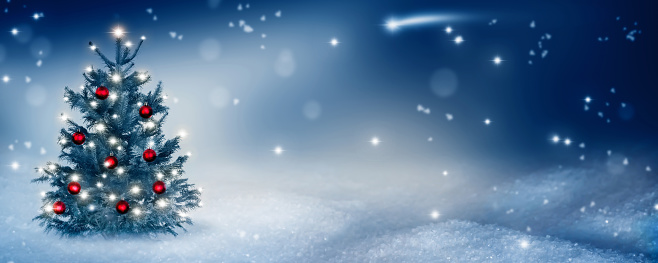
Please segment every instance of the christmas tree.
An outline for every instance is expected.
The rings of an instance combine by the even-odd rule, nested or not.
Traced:
[[[200,191],[182,177],[183,173],[182,167],[189,156],[180,156],[174,160],[173,155],[179,148],[180,136],[166,140],[161,128],[169,109],[163,105],[164,98],[160,82],[152,93],[145,94],[139,91],[151,79],[146,72],[131,71],[134,65],[133,61],[145,38],[143,36],[131,55],[131,43],[123,40],[124,32],[118,27],[114,32],[116,39],[116,55],[113,61],[109,59],[90,41],[90,47],[105,63],[107,71],[90,67],[83,75],[85,79],[84,90],[76,92],[66,87],[64,98],[71,108],[79,110],[83,114],[84,126],[64,117],[69,128],[61,130],[59,140],[62,149],[60,159],[67,164],[49,162],[45,167],[36,169],[40,176],[32,182],[49,182],[55,189],[44,194],[41,214],[35,217],[47,232],[55,230],[63,236],[70,236],[100,234],[106,236],[115,236],[119,234],[150,234],[169,233],[176,236],[175,228],[183,228],[184,223],[193,224],[186,212],[200,206]]]

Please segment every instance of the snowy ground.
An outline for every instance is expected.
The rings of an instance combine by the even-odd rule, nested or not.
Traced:
[[[520,176],[514,181],[471,183],[474,178],[463,174],[460,178],[439,177],[422,182],[412,169],[406,174],[393,170],[381,174],[381,180],[373,180],[370,176],[361,178],[341,169],[309,169],[302,167],[297,171],[264,172],[244,167],[227,168],[191,178],[204,186],[204,208],[190,214],[196,224],[177,237],[163,236],[154,239],[141,237],[106,239],[100,237],[63,239],[54,234],[46,234],[31,220],[39,206],[39,193],[45,186],[28,183],[35,176],[26,166],[15,172],[3,172],[0,178],[0,198],[5,204],[0,213],[0,262],[337,262],[624,262],[647,261],[656,254],[657,238],[655,211],[653,207],[656,197],[656,181],[645,173],[615,170],[604,163],[591,169],[551,169]],[[440,213],[436,220],[430,215],[435,210]]]

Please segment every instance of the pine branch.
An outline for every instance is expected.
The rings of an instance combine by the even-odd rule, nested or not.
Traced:
[[[108,68],[112,69],[116,68],[117,65],[113,62],[108,59],[105,55],[101,53],[100,49],[97,47],[95,47],[94,50],[101,58],[108,67]],[[90,40],[89,44],[90,46],[94,46],[94,45]]]

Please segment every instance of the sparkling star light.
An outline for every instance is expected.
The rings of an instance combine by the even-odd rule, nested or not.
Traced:
[[[564,143],[567,147],[568,146],[573,142],[568,138],[567,137],[564,141]]]
[[[520,244],[520,247],[525,249],[529,247],[529,242],[526,240],[521,240],[519,246]]]
[[[20,164],[17,162],[12,162],[10,166],[12,170],[16,171],[17,170],[20,168]]]
[[[445,32],[448,34],[452,33],[453,29],[449,26],[445,28]]]
[[[436,220],[440,217],[440,213],[436,210],[434,210],[430,213],[430,217],[435,220]]]
[[[495,63],[493,64],[500,65],[503,60],[498,56],[497,56],[491,61]]]
[[[17,28],[13,28],[10,32],[11,32],[11,34],[15,36],[20,32]]]
[[[370,141],[370,143],[374,146],[376,146],[381,142],[379,138],[375,137],[373,137]]]
[[[491,124],[491,120],[488,118],[484,120],[485,125],[490,125]]]
[[[337,38],[332,38],[329,43],[334,47],[336,47],[339,43],[340,45],[340,43]]]
[[[11,79],[10,78],[8,75],[4,75],[2,79],[2,80],[4,83],[8,83]]]
[[[284,149],[280,146],[276,146],[272,151],[277,155],[281,155],[284,151]]]
[[[454,40],[454,41],[457,45],[461,44],[464,40],[462,36],[456,36]]]
[[[397,30],[399,25],[398,25],[397,21],[390,19],[392,20],[387,21],[385,25],[386,27],[389,31],[393,31]]]
[[[560,141],[560,137],[556,135],[551,138],[553,139],[551,139],[553,143],[558,143]]]

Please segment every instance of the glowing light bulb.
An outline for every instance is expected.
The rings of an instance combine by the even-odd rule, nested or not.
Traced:
[[[109,200],[112,201],[113,201],[117,198],[116,197],[114,194],[110,194],[109,196]]]
[[[96,50],[97,47],[95,45],[91,45],[90,48],[92,50]]]
[[[118,168],[117,170],[117,174],[120,175],[122,175],[124,173],[124,169],[122,168]]]
[[[453,29],[449,26],[447,28],[446,26],[445,32],[448,34],[452,33]]]
[[[114,94],[112,94],[109,96],[112,101],[114,101],[119,97],[117,95],[113,93]]]
[[[104,124],[100,123],[99,123],[95,125],[96,130],[100,132],[101,132],[105,131],[106,127]]]
[[[91,66],[87,66],[89,67],[86,67],[85,71],[86,69],[86,72],[91,72],[92,71],[92,67]]]
[[[2,79],[4,83],[8,83],[10,81],[10,77],[8,75],[4,75]]]
[[[167,206],[167,204],[166,200],[162,199],[160,199],[155,203],[161,208],[162,208],[166,206]]]
[[[147,79],[147,75],[143,73],[139,73],[141,74],[138,74],[138,78],[143,81]]]
[[[141,189],[137,186],[134,186],[131,188],[131,192],[135,194],[138,194],[140,190]]]
[[[109,142],[112,146],[113,145],[117,143],[117,139],[113,137],[112,136],[109,140]]]
[[[48,166],[48,169],[52,171],[54,171],[56,168],[56,166],[52,164]]]
[[[164,175],[162,173],[158,172],[156,175],[156,176],[158,179],[162,179]]]
[[[141,214],[141,210],[139,208],[135,208],[133,211],[134,214],[136,215],[140,215]]]
[[[94,211],[95,210],[95,206],[93,205],[89,205],[88,208],[90,211]]]
[[[112,76],[112,80],[115,82],[119,82],[121,80],[121,76],[120,78],[119,74],[115,74]]]
[[[127,47],[131,47],[132,46],[132,42],[128,41],[125,43],[126,48]]]
[[[179,130],[179,136],[182,138],[184,138],[188,135],[186,131],[185,130],[181,130],[180,132]]]
[[[82,191],[84,192],[80,193],[80,198],[82,199],[86,199],[88,197],[88,193],[86,191]]]
[[[103,184],[101,182],[97,182],[96,186],[99,188],[103,187]]]
[[[141,36],[141,40],[145,40],[147,38],[145,36]]]
[[[98,104],[97,103],[96,101],[92,101],[90,104],[92,108],[96,108]]]
[[[68,118],[68,116],[62,113],[60,116],[60,118],[62,121],[66,121]]]
[[[149,121],[144,124],[144,125],[146,129],[151,129],[155,127],[155,124],[151,121]]]
[[[125,33],[123,29],[119,27],[117,27],[113,30],[113,34],[118,38],[123,36],[124,34]]]
[[[73,174],[71,177],[71,180],[74,181],[78,181],[79,180],[79,176],[77,174]]]

